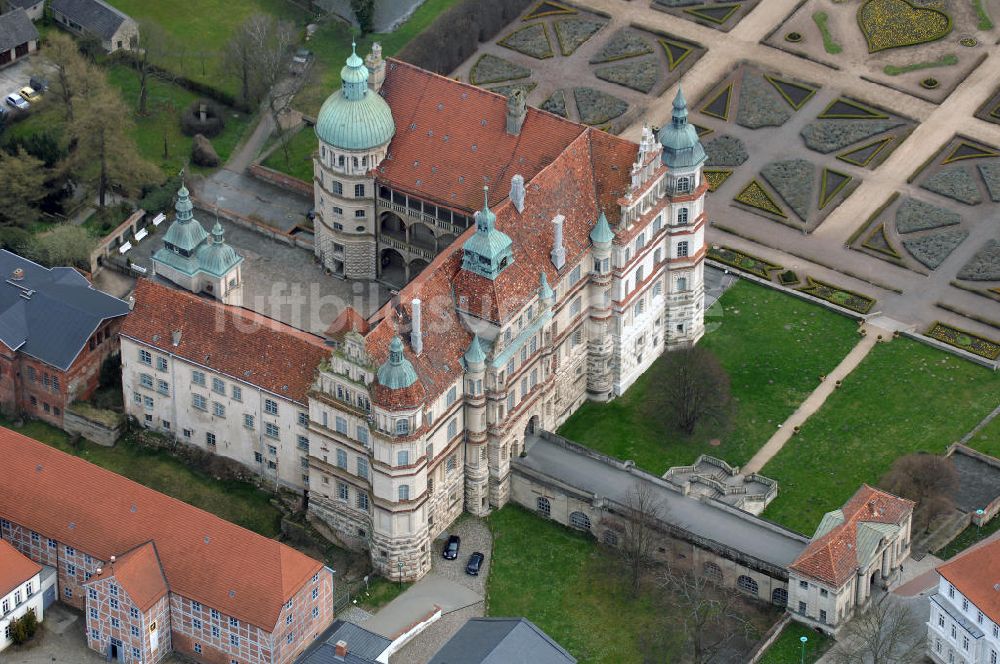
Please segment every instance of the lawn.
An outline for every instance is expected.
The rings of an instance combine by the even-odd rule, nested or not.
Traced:
[[[740,281],[727,291],[706,316],[707,333],[700,343],[714,352],[730,376],[735,408],[728,434],[713,427],[702,427],[691,437],[652,425],[641,411],[654,388],[648,371],[621,397],[607,404],[585,403],[558,431],[562,435],[617,458],[633,460],[641,467],[660,475],[670,466],[690,464],[703,452],[720,457],[734,465],[744,465],[819,383],[819,375],[829,373],[859,340],[855,322],[811,303],[747,281]],[[721,446],[711,446],[711,439],[721,439]]]
[[[811,664],[817,661],[833,643],[828,637],[818,633],[799,623],[792,620],[782,631],[778,638],[768,649],[760,660],[758,664],[799,664],[803,662]],[[802,645],[800,640],[802,636],[806,636],[805,655],[803,660]]]
[[[968,443],[969,446],[989,455],[996,457],[1000,457],[1000,415],[993,419],[981,430],[974,435]]]
[[[948,544],[934,553],[938,557],[944,560],[948,560],[966,549],[1000,530],[1000,516],[996,516],[980,528],[974,525],[970,525]]]
[[[264,166],[278,171],[307,182],[311,182],[313,178],[313,169],[312,156],[317,148],[317,138],[311,127],[305,127],[289,138],[288,149],[288,159],[286,163],[284,151],[278,146],[263,162]]]
[[[761,472],[779,482],[779,495],[763,515],[802,533],[811,534],[825,512],[839,508],[864,482],[876,484],[898,456],[919,451],[939,453],[969,430],[997,405],[1000,377],[988,369],[903,337],[874,347],[871,352],[801,429]]]
[[[270,495],[258,490],[248,483],[232,481],[219,481],[204,473],[190,467],[163,451],[149,449],[130,442],[127,435],[114,448],[107,448],[83,440],[78,448],[71,446],[69,435],[61,430],[40,421],[27,420],[17,431],[61,450],[77,456],[161,492],[174,497],[272,539],[279,534],[281,512],[270,503]],[[9,421],[0,420],[0,426],[13,428]]]

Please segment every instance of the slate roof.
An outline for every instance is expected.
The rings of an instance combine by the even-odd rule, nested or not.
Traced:
[[[0,53],[13,49],[17,46],[30,41],[35,41],[39,39],[39,34],[24,8],[19,7],[0,15]]]
[[[43,0],[7,0],[9,6],[17,8],[21,8],[28,9],[45,1]]]
[[[876,550],[882,538],[894,535],[908,514],[912,513],[914,503],[865,484],[850,498],[843,508],[826,514],[808,546],[788,568],[836,588],[844,584],[860,565],[866,565]]]
[[[337,619],[327,630],[314,641],[313,645],[296,660],[295,664],[375,664],[377,659],[392,643],[391,639],[367,630],[353,623]],[[348,657],[338,659],[335,654],[335,644],[339,641],[347,643]]]
[[[284,604],[324,565],[285,545],[245,529],[199,509],[6,428],[0,427],[0,457],[4,464],[4,481],[0,483],[0,517],[14,522],[108,562],[112,555],[124,556],[126,568],[135,563],[140,571],[135,582],[145,588],[152,565],[151,548],[128,553],[150,541],[155,542],[164,578],[172,591],[270,632],[275,626]]]
[[[100,574],[95,574],[89,583],[95,583],[100,580],[114,577],[140,611],[145,612],[169,591],[167,583],[157,551],[155,543],[151,541],[140,545],[118,557],[102,569]]]
[[[27,354],[61,370],[67,370],[87,343],[90,337],[105,320],[129,314],[129,308],[127,303],[94,288],[84,276],[74,269],[68,267],[46,268],[6,250],[0,250],[0,273],[5,281],[0,286],[0,340],[11,349]],[[16,281],[13,277],[16,269],[23,269],[23,278]]]
[[[42,567],[19,552],[15,547],[5,540],[0,540],[0,597],[4,597],[16,588],[30,579],[35,575],[41,572]]]
[[[101,0],[51,0],[50,7],[53,11],[63,14],[80,25],[88,32],[105,40],[111,39],[122,23],[130,19],[127,15]]]
[[[227,305],[141,278],[135,286],[135,308],[122,327],[122,335],[160,349],[304,405],[317,367],[330,351],[321,338],[245,309]],[[172,334],[180,331],[180,343],[174,347]]]
[[[522,618],[474,618],[467,621],[451,639],[432,657],[429,664],[574,664],[577,660],[529,620]]]
[[[937,568],[938,572],[953,585],[993,622],[1000,625],[1000,539],[995,539],[956,557]]]

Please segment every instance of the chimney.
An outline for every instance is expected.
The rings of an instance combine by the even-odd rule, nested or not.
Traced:
[[[96,568],[96,573],[99,577],[102,574],[103,570],[101,567],[97,567],[99,568]]]
[[[519,213],[523,212],[525,197],[525,189],[523,176],[519,174],[515,174],[511,180],[510,198],[513,204]]]
[[[382,48],[379,42],[374,42],[371,48],[371,52],[365,58],[365,64],[369,72],[369,88],[378,94],[385,79],[386,64],[382,56]]]
[[[422,338],[421,315],[421,301],[415,297],[410,304],[412,304],[411,327],[410,338],[411,346],[415,354],[420,355],[422,351]]]
[[[563,245],[563,225],[565,217],[559,213],[552,221],[554,229],[553,247],[550,254],[552,262],[557,270],[562,268],[565,263],[565,249]]]
[[[181,339],[181,330],[176,330],[172,332],[172,345],[175,347],[179,346]]]
[[[115,563],[116,559],[116,556],[112,555],[110,557],[110,561],[112,564]]]
[[[507,106],[507,124],[506,129],[508,134],[513,135],[519,135],[526,116],[527,110],[525,92],[520,88],[515,88],[508,97]]]
[[[17,281],[21,281],[24,277],[24,270],[21,268],[16,268],[13,272],[12,276],[12,280]]]
[[[339,659],[345,659],[348,653],[348,649],[346,641],[340,640],[335,643],[335,656]]]

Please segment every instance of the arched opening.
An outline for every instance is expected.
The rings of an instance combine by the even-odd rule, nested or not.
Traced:
[[[718,584],[723,583],[723,575],[720,565],[710,561],[703,564],[703,576],[708,579]]]
[[[618,536],[614,531],[610,530],[605,530],[602,536],[603,543],[609,546],[618,546]]]
[[[525,437],[531,436],[536,434],[540,430],[539,425],[539,419],[538,415],[533,415],[529,420],[525,428]]]
[[[411,280],[414,278],[428,266],[428,261],[421,259],[413,259],[409,264],[409,277]]]
[[[399,216],[391,212],[383,212],[380,216],[380,234],[397,240],[401,242],[407,242],[407,226]]]
[[[437,249],[437,244],[435,236],[432,230],[426,225],[422,223],[414,223],[410,228],[410,244],[436,253]]]
[[[786,606],[788,601],[788,594],[786,588],[775,588],[772,593],[772,603],[777,606]]]
[[[407,267],[402,255],[397,251],[391,248],[382,250],[380,257],[380,276],[383,281],[401,287],[408,281],[407,274]]]
[[[570,514],[570,525],[577,529],[589,531],[591,528],[591,523],[589,517],[582,512],[576,511]]]
[[[750,577],[745,575],[738,576],[737,586],[740,590],[752,596],[757,597],[759,589],[756,581]]]
[[[545,518],[550,518],[551,514],[551,507],[550,502],[547,498],[543,497],[538,497],[536,503],[536,509],[539,515]]]
[[[676,191],[679,193],[686,193],[690,192],[691,188],[691,182],[689,177],[685,176],[677,179],[676,184]]]

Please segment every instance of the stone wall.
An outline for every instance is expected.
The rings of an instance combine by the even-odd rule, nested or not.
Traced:
[[[251,176],[272,184],[280,188],[297,194],[301,194],[309,197],[313,197],[313,186],[311,182],[307,182],[280,172],[257,163],[252,163],[248,170]]]
[[[92,442],[109,447],[113,446],[121,435],[124,429],[125,418],[115,412],[96,409],[86,404],[71,404],[65,411],[63,421],[63,429],[69,433],[79,435]]]

